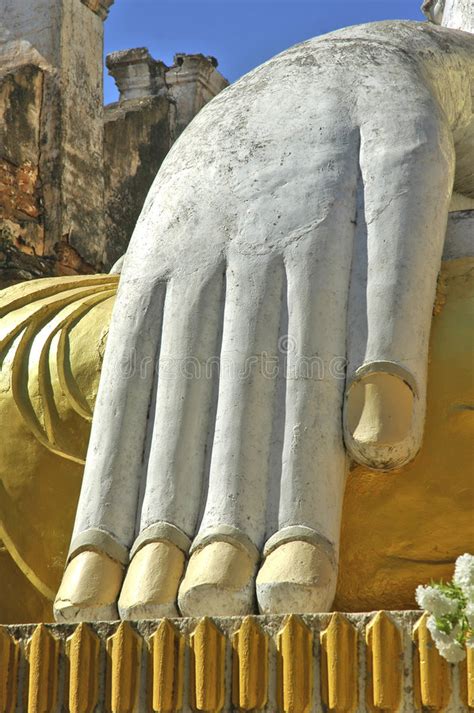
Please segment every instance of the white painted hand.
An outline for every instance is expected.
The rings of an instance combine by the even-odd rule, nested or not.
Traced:
[[[433,302],[453,184],[462,195],[474,197],[472,107],[473,37],[424,24],[397,22],[355,27],[304,43],[271,60],[222,93],[198,115],[170,152],[148,197],[125,260],[105,358],[71,553],[101,530],[126,551],[163,538],[186,550],[192,542],[197,554],[210,542],[225,541],[233,546],[215,568],[208,562],[209,586],[193,603],[191,576],[183,584],[186,613],[199,613],[204,600],[212,613],[242,613],[252,609],[253,580],[260,550],[267,539],[265,573],[261,586],[261,608],[275,611],[284,600],[292,610],[329,608],[334,594],[346,458],[343,439],[352,458],[378,468],[394,468],[412,458],[421,444],[425,401],[427,349]],[[290,583],[282,576],[282,549],[272,575],[271,553],[287,541],[310,543],[318,554],[305,550],[300,575],[296,558],[288,564]],[[314,562],[324,562],[324,581],[306,574]],[[238,586],[223,575],[224,562],[241,573]],[[343,432],[341,415],[345,391],[347,395]]]

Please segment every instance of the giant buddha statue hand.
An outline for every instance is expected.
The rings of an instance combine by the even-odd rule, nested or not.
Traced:
[[[242,614],[254,611],[255,591],[260,612],[325,611],[331,607],[336,583],[341,512],[348,456],[375,469],[397,469],[417,454],[422,438],[425,407],[428,338],[452,190],[469,206],[474,195],[473,38],[468,32],[416,22],[382,22],[341,30],[291,48],[244,77],[205,107],[171,150],[148,196],[125,259],[107,345],[69,560],[55,604],[57,619],[75,620],[117,616],[138,618],[168,615]],[[438,2],[427,3],[438,18],[443,9]]]

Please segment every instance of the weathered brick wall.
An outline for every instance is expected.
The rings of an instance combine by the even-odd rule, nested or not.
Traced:
[[[113,0],[21,0],[2,0],[2,33],[0,41],[0,288],[22,280],[42,276],[96,272],[103,270],[105,248],[103,154],[103,96],[102,83],[103,21]]]
[[[88,262],[70,242],[70,232],[60,230],[61,212],[61,170],[59,159],[61,139],[55,135],[54,128],[58,121],[58,107],[54,90],[57,78],[36,66],[28,64],[12,70],[0,77],[0,288],[25,280],[44,276],[95,272],[98,266]]]
[[[38,67],[27,65],[0,77],[0,288],[18,281],[51,273],[53,266],[48,260],[44,260],[44,219],[42,190],[39,175],[40,147],[40,122],[43,98],[44,72]]]

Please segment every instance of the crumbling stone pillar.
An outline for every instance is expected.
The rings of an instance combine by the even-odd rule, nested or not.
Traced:
[[[167,70],[166,81],[170,89],[170,92],[176,103],[176,136],[182,132],[202,107],[227,86],[228,82],[224,78],[217,70],[218,62],[214,57],[206,57],[201,54],[187,54],[177,53],[174,58],[174,65]]]
[[[145,47],[111,53],[106,61],[109,72],[114,78],[120,93],[119,101],[105,107],[105,152],[104,157],[105,175],[106,233],[106,267],[109,268],[124,254],[147,194],[162,162],[174,141],[197,113],[206,103],[227,86],[228,82],[217,70],[217,62],[214,58],[197,55],[177,54],[173,67],[168,67],[161,61],[153,59]]]
[[[120,101],[105,107],[104,155],[106,242],[106,265],[109,269],[125,252],[146,196],[160,165],[171,147],[174,106],[170,100],[165,82],[166,65],[153,59],[145,47],[126,51],[116,52],[106,58],[107,66],[114,79],[120,92]]]
[[[0,286],[41,275],[94,272],[103,268],[105,246],[103,156],[103,79],[102,75],[103,21],[114,0],[0,0],[2,23],[0,30],[0,118],[1,132],[0,155]]]

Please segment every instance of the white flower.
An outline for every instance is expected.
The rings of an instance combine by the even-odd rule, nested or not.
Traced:
[[[468,620],[469,627],[474,630],[474,601],[469,601],[466,606],[465,611],[466,616]]]
[[[417,587],[415,596],[417,602],[420,607],[436,617],[440,617],[447,614],[454,614],[458,607],[458,601],[445,595],[445,594],[435,587],[429,586],[423,586],[421,585]]]
[[[463,589],[463,593],[465,596],[468,602],[474,602],[474,586],[470,586],[472,587],[464,587]]]
[[[441,656],[442,656],[450,663],[457,663],[465,659],[466,653],[464,647],[456,641],[455,641],[448,644],[444,644],[440,642],[436,642],[436,646]]]
[[[427,621],[427,627],[435,643],[439,643],[444,645],[448,645],[454,642],[461,630],[461,628],[458,623],[452,630],[450,634],[445,634],[447,633],[441,631],[437,628],[436,621],[434,616],[430,616]]]
[[[456,585],[462,589],[466,597],[470,600],[474,600],[474,556],[467,553],[457,558],[455,566],[455,571],[453,581]]]

